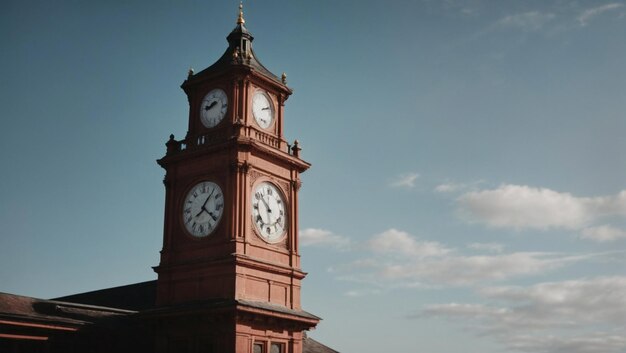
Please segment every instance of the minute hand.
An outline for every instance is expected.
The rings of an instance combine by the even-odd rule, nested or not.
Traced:
[[[269,205],[262,196],[261,199],[261,200],[265,205],[269,213],[270,211],[271,213],[271,209]]]
[[[201,208],[204,209],[205,209],[205,207],[208,201],[211,197],[215,190],[215,188],[213,189],[212,190],[209,195],[206,199]]]
[[[211,197],[215,189],[213,189],[209,195],[205,200],[201,208],[200,212],[197,213],[195,217],[199,217],[198,216],[203,213],[201,212],[205,212],[209,213],[215,220],[215,218],[212,214],[212,213],[207,210],[206,207],[205,207],[208,201]]]

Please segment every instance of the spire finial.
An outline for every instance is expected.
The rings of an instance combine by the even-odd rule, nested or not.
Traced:
[[[237,24],[245,24],[245,21],[243,17],[243,5],[242,1],[240,1],[239,8],[239,15],[237,20]]]

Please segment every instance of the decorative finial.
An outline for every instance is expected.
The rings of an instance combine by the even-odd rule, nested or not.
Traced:
[[[243,7],[242,0],[239,5],[239,15],[237,20],[237,24],[245,24],[245,21],[243,17]]]
[[[285,72],[283,72],[281,78],[283,84],[287,84],[287,76]]]
[[[188,78],[192,76],[193,76],[194,72],[194,69],[193,68],[189,68],[188,73]]]
[[[301,149],[302,150],[299,144],[299,141],[297,140],[295,140],[293,146],[291,147],[292,153],[293,156],[298,157],[299,157],[300,153]]]

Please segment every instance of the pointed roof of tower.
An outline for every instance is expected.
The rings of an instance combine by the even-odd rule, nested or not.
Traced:
[[[183,87],[189,84],[200,81],[205,77],[233,66],[244,66],[250,68],[283,87],[290,92],[292,92],[279,77],[274,74],[261,64],[252,48],[252,41],[255,39],[245,26],[245,21],[243,13],[243,6],[240,2],[239,8],[239,12],[235,27],[227,37],[229,45],[223,55],[212,65],[196,74],[191,73],[183,84]]]

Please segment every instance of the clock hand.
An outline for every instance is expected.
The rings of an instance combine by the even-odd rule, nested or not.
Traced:
[[[272,219],[271,214],[272,216],[272,211],[268,203],[264,199],[264,201],[267,206],[267,211],[268,223],[272,223]],[[268,197],[268,202],[269,200],[269,195]]]
[[[261,199],[261,201],[265,204],[266,208],[267,211],[270,212],[271,212],[270,206],[269,205],[262,196]]]
[[[213,101],[211,104],[205,107],[205,111],[207,111],[213,108],[217,103],[217,101]]]
[[[268,107],[262,108],[262,110],[269,110],[270,109],[269,105]]]
[[[206,211],[208,212],[208,213],[214,221],[217,221],[217,217],[213,214],[213,212]]]
[[[202,209],[205,209],[205,207],[208,201],[211,197],[213,193],[215,190],[215,188],[214,188],[209,195],[205,200],[205,201],[202,206]]]
[[[271,218],[270,216],[271,210],[269,205],[268,202],[267,203],[261,194],[260,199],[263,203],[265,206],[266,214],[267,220],[268,218],[268,223],[271,222]]]
[[[201,213],[206,211],[206,210],[204,206],[202,206],[200,212],[199,212],[194,216],[197,217],[201,214],[203,214]]]

